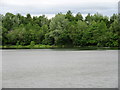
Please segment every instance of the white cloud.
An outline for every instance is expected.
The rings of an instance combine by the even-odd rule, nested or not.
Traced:
[[[71,10],[72,10],[73,13],[80,12],[83,14],[91,13],[95,13],[97,12],[107,15],[107,14],[110,15],[114,13],[117,13],[117,4],[119,0],[1,0],[0,3],[1,4],[0,7],[0,12],[3,14],[7,13],[5,12],[10,12],[15,14],[18,13],[24,14],[29,13],[33,15],[48,14],[52,14],[50,15],[55,14],[61,12],[65,13],[66,11]]]
[[[120,0],[1,0],[0,2],[3,3],[14,5],[60,5],[60,4],[62,5],[66,4],[64,5],[71,4],[76,4],[89,3],[87,2],[92,3],[94,2],[95,3],[99,3],[104,2],[102,3],[106,2],[110,2],[115,3],[113,2],[117,2]]]

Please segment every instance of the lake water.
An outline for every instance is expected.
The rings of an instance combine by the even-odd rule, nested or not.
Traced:
[[[3,88],[117,88],[118,86],[118,50],[86,50],[82,51],[70,50],[66,50],[46,49],[22,49],[20,50],[3,50],[3,55],[2,62],[3,62],[2,85]]]

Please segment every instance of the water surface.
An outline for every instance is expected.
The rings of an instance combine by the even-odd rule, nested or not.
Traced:
[[[23,49],[19,50],[15,49],[17,50],[3,50],[3,80],[2,84],[3,88],[117,88],[118,86],[118,51],[116,50],[87,50],[83,51],[77,50],[66,50],[46,49]]]

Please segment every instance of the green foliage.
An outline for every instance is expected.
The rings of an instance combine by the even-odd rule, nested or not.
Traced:
[[[57,29],[58,30],[63,30],[67,27],[68,23],[69,23],[67,19],[65,19],[65,15],[61,14],[57,14],[54,18],[53,17],[50,23],[50,30],[52,30],[52,31]]]
[[[2,37],[0,37],[0,41],[2,38],[2,44],[5,46],[13,46],[17,48],[38,48],[42,45],[46,47],[50,47],[50,45],[61,46],[82,46],[80,47],[87,46],[107,47],[118,47],[118,41],[120,38],[119,32],[120,28],[120,23],[118,19],[119,19],[120,15],[116,14],[113,14],[110,18],[106,16],[100,15],[102,14],[97,13],[93,15],[88,14],[84,19],[81,13],[77,13],[74,17],[71,11],[70,10],[65,14],[59,13],[54,17],[51,19],[46,19],[48,18],[44,15],[37,17],[33,16],[32,18],[30,14],[25,15],[27,16],[25,17],[20,14],[19,13],[15,15],[11,13],[6,13],[5,15],[1,15],[0,13],[0,30],[2,30],[2,32],[0,32],[1,35],[2,33]]]
[[[30,46],[30,48],[33,48],[35,44],[35,42],[33,41],[31,41]]]
[[[75,17],[75,19],[76,21],[81,20],[83,20],[83,18],[81,14],[82,13],[77,13]]]
[[[73,16],[71,11],[70,10],[66,13],[65,18],[69,20],[70,22],[74,20],[74,16]]]

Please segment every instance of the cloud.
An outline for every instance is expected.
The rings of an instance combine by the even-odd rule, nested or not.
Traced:
[[[69,10],[70,10],[74,13],[81,12],[83,14],[91,13],[92,14],[97,12],[105,15],[112,15],[113,13],[117,13],[118,10],[116,9],[118,8],[117,5],[118,0],[1,0],[0,3],[1,4],[0,11],[3,14],[7,13],[5,12],[10,12],[16,14],[16,13],[20,13],[24,15],[28,13],[33,14],[31,15],[47,14],[51,15],[54,14],[61,12],[64,13],[68,11]]]

